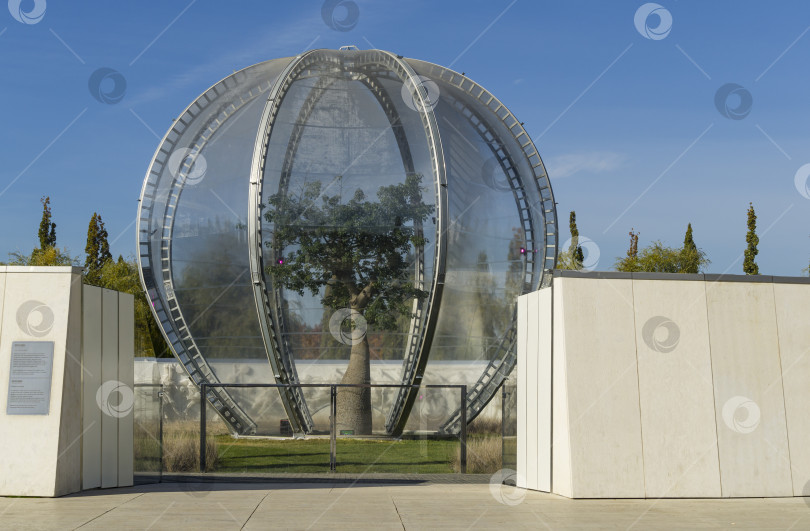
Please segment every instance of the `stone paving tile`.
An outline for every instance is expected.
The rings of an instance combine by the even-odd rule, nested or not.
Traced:
[[[175,531],[186,529],[398,529],[664,529],[681,528],[772,529],[810,529],[810,499],[798,498],[714,500],[571,500],[553,495],[504,487],[493,492],[488,484],[463,483],[451,484],[434,482],[385,485],[319,481],[304,483],[165,483],[118,489],[96,490],[56,499],[34,498],[0,498],[0,529],[164,529]]]

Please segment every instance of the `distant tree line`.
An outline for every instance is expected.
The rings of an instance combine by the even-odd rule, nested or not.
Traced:
[[[133,294],[135,301],[135,338],[136,356],[171,357],[171,353],[163,338],[160,330],[153,317],[140,282],[137,263],[132,257],[125,259],[121,256],[114,260],[111,254],[108,239],[108,234],[101,216],[94,211],[88,226],[83,276],[83,283]],[[9,253],[8,265],[41,266],[81,266],[80,258],[71,255],[68,249],[57,247],[56,224],[53,220],[50,198],[46,196],[41,199],[43,210],[38,233],[39,246],[35,248],[28,254],[18,251]]]
[[[626,272],[699,273],[703,273],[710,262],[705,251],[697,246],[695,242],[691,223],[688,223],[682,247],[669,247],[659,240],[655,240],[645,247],[639,249],[639,233],[632,228],[629,233],[630,241],[626,255],[615,258],[614,268],[618,271]],[[557,269],[576,270],[583,270],[584,254],[579,241],[579,232],[576,221],[576,211],[571,211],[569,216],[570,246],[559,251],[557,263]],[[756,275],[760,274],[758,265],[755,260],[758,253],[759,238],[756,232],[756,214],[752,203],[749,203],[747,215],[747,230],[745,238],[746,246],[743,253],[743,272],[747,275]],[[803,270],[810,273],[810,268]]]

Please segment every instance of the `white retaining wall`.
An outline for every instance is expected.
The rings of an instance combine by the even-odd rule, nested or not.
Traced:
[[[737,497],[807,496],[810,483],[810,355],[810,328],[805,321],[810,312],[810,279],[761,277],[561,272],[554,276],[553,287],[523,296],[518,301],[518,485],[575,498]]]
[[[200,391],[188,378],[182,366],[175,359],[135,358],[135,384],[162,384],[164,388],[163,405],[164,419],[172,421],[181,420],[197,421],[199,417]],[[459,406],[460,394],[457,389],[424,389],[411,412],[406,430],[434,430],[439,428]],[[241,407],[258,425],[258,433],[262,435],[278,435],[279,421],[287,418],[276,389],[251,388],[237,391],[234,396]],[[452,361],[435,360],[429,363],[422,383],[426,385],[453,385],[466,384],[470,389],[489,364],[486,360]],[[209,360],[209,364],[221,382],[232,383],[275,383],[268,359]],[[297,360],[296,367],[301,381],[308,383],[339,383],[347,366],[347,361],[335,360]],[[317,429],[328,429],[329,387],[305,389],[305,397]],[[375,383],[399,384],[402,370],[402,361],[371,360],[371,380]],[[372,392],[373,422],[375,429],[383,426],[397,390],[390,388],[374,388]],[[482,412],[481,417],[501,419],[501,396],[499,392]],[[157,407],[155,400],[144,400],[138,413],[139,419],[156,415]],[[214,423],[223,422],[210,408],[208,421]]]

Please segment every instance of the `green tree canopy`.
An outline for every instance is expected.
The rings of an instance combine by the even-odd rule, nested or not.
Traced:
[[[94,285],[134,295],[135,331],[136,355],[152,357],[172,357],[171,352],[163,337],[159,326],[155,321],[150,308],[150,304],[145,295],[139,277],[138,266],[134,259],[125,260],[121,255],[117,260],[106,260],[100,269]],[[89,279],[85,278],[85,283]]]
[[[638,234],[631,232],[631,245],[626,256],[617,259],[615,265],[616,271],[627,272],[651,272],[674,273],[686,273],[701,272],[710,262],[703,251],[698,248],[692,249],[667,247],[659,240],[638,251]]]
[[[25,254],[20,251],[9,253],[9,265],[36,266],[79,266],[79,258],[71,256],[67,248],[62,249],[52,246],[44,249],[37,248],[33,250],[31,254]]]
[[[369,201],[361,190],[357,190],[351,199],[342,204],[340,196],[326,196],[319,181],[308,183],[297,197],[276,194],[269,199],[265,219],[274,225],[273,239],[264,243],[273,249],[276,262],[268,266],[268,272],[277,283],[302,295],[307,291],[316,296],[329,285],[329,293],[322,297],[322,304],[334,309],[349,308],[359,311],[368,323],[382,329],[394,328],[398,314],[410,316],[411,308],[407,303],[415,298],[423,298],[428,295],[404,277],[410,266],[408,259],[413,247],[422,247],[427,241],[418,229],[435,208],[422,202],[421,175],[410,174],[402,184],[381,187],[377,193],[378,201]]]
[[[109,248],[108,235],[101,217],[98,213],[94,213],[90,221],[87,234],[87,239],[85,251],[85,277],[90,284],[97,284],[102,268],[106,262],[112,260],[112,258]]]

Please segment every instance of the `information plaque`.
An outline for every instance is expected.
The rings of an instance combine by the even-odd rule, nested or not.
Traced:
[[[54,346],[54,342],[32,341],[34,342],[13,342],[12,346],[8,397],[6,414],[11,415],[45,415],[49,414],[49,408]]]

